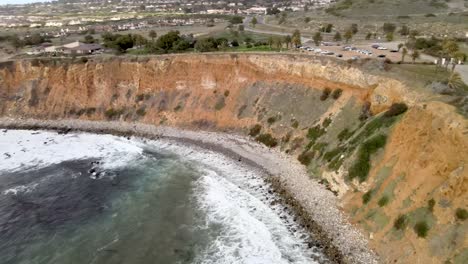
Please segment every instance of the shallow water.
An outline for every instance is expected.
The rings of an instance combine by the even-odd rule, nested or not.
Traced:
[[[171,141],[149,141],[138,139],[128,139],[107,135],[97,135],[82,133],[59,135],[55,132],[8,130],[0,133],[0,263],[323,263],[327,262],[318,248],[308,248],[309,235],[296,224],[283,206],[274,202],[278,199],[264,182],[260,173],[220,154],[197,147]]]

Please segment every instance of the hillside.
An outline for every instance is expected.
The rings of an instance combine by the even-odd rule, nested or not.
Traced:
[[[452,0],[448,1],[442,0],[341,0],[329,8],[329,12],[334,12],[352,17],[367,16],[378,16],[382,15],[387,16],[398,16],[433,13],[445,13],[457,11],[460,11],[466,8],[464,0]]]
[[[187,54],[174,56],[99,58],[87,62],[58,60],[25,60],[0,64],[0,117],[51,119],[115,120],[172,126],[197,130],[209,130],[250,135],[263,144],[279,149],[299,159],[307,168],[311,177],[322,183],[336,195],[353,223],[364,232],[383,263],[466,263],[468,256],[466,209],[468,182],[468,120],[456,112],[454,107],[438,101],[398,79],[366,71],[361,67],[341,62],[300,55],[218,54],[196,55]]]

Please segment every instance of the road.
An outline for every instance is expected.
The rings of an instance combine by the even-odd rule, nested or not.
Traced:
[[[266,30],[262,30],[251,27],[250,23],[252,18],[250,17],[246,17],[243,22],[244,26],[244,30],[247,31],[256,33],[273,35],[284,36],[290,35],[293,33],[290,33]],[[303,44],[309,42],[314,41],[310,38],[301,36],[301,41]],[[264,19],[262,16],[258,16],[257,19],[258,24],[264,24]]]
[[[245,30],[256,33],[282,36],[291,35],[291,33],[281,32],[270,30],[264,30],[253,28],[250,23],[252,18],[247,16],[243,23]],[[455,71],[459,73],[463,81],[468,85],[468,65],[456,65]],[[400,42],[399,41],[395,41],[390,43],[385,43],[384,47],[385,46],[391,49],[397,49],[397,47]],[[433,62],[436,58],[422,53],[421,58],[423,60]],[[313,40],[310,38],[301,36],[301,42],[304,44],[312,44]],[[256,16],[258,24],[264,24],[264,16]],[[278,27],[280,30],[285,28]]]

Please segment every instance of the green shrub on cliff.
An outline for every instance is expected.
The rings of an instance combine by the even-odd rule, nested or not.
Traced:
[[[389,200],[388,196],[382,196],[380,200],[379,198],[378,205],[381,207],[383,207],[387,205],[389,201]]]
[[[434,207],[436,203],[434,199],[430,199],[428,202],[428,210],[432,212],[433,212],[434,208]]]
[[[320,96],[320,100],[323,101],[327,100],[329,96],[331,93],[331,89],[327,87],[328,88],[326,88],[322,91],[322,95]]]
[[[118,118],[124,113],[124,109],[118,109],[110,108],[106,110],[104,114],[108,119],[114,119]]]
[[[458,220],[462,220],[463,221],[467,219],[468,217],[468,213],[466,209],[458,208],[457,207],[455,215]]]
[[[341,97],[343,90],[339,88],[339,89],[334,90],[332,94],[332,98],[336,100],[340,98],[338,97]]]
[[[395,219],[394,224],[394,228],[398,230],[404,230],[406,227],[407,223],[407,219],[406,215],[400,215]]]
[[[270,134],[266,133],[267,134],[261,134],[258,136],[256,138],[257,141],[262,143],[269,147],[273,147],[277,146],[278,143],[276,139]]]
[[[297,129],[299,126],[299,122],[295,119],[293,119],[291,120],[292,124],[291,122],[291,127]]]
[[[346,128],[340,132],[337,137],[339,141],[343,141],[348,139],[349,138],[353,135],[353,133],[351,130],[350,132],[348,128]]]
[[[369,190],[369,191],[365,193],[362,197],[362,200],[363,204],[366,204],[371,200],[372,196],[372,190]]]
[[[314,158],[314,152],[312,151],[307,151],[307,150],[303,152],[298,156],[298,161],[302,164],[306,166],[308,166],[313,158]]]
[[[408,108],[406,104],[402,103],[393,103],[390,108],[384,114],[385,117],[390,117],[397,116],[407,111]]]
[[[371,155],[378,151],[380,148],[385,147],[387,135],[380,134],[368,140],[362,144],[359,150],[357,159],[355,163],[350,167],[348,175],[351,180],[357,177],[361,183],[366,180],[370,169],[370,161]]]
[[[314,142],[319,138],[325,133],[325,129],[321,128],[320,125],[317,125],[313,127],[308,129],[307,137],[312,141],[310,142]]]
[[[429,230],[429,226],[426,221],[423,220],[416,223],[414,227],[414,230],[418,236],[423,238],[427,236]]]
[[[146,111],[145,107],[139,107],[141,108],[137,109],[136,114],[140,116],[142,116],[146,115]]]
[[[260,132],[262,128],[263,127],[259,124],[254,125],[251,129],[250,128],[249,135],[253,137],[257,136]]]
[[[269,117],[267,120],[268,124],[270,124],[270,125],[276,122],[277,121],[277,117],[275,116],[271,116],[273,117]]]

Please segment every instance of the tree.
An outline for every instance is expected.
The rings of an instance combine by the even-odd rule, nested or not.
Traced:
[[[91,43],[95,43],[96,41],[92,35],[86,35],[84,38],[83,42],[86,43],[90,44]]]
[[[281,37],[275,37],[274,40],[274,44],[277,49],[281,49],[283,44],[282,39]]]
[[[420,56],[420,54],[418,50],[414,50],[411,55],[413,65],[415,62],[415,60],[419,58]]]
[[[444,40],[442,45],[442,49],[444,53],[446,56],[450,56],[458,52],[459,48],[458,44],[455,41],[451,40]]]
[[[383,25],[383,29],[384,33],[388,34],[389,33],[393,33],[396,29],[396,25],[392,23],[384,23]]]
[[[278,24],[284,24],[286,21],[286,17],[284,16],[282,16],[278,22]]]
[[[334,36],[334,38],[333,36],[334,41],[341,41],[342,39],[341,33],[337,31]]]
[[[406,25],[402,25],[400,30],[399,31],[400,35],[405,36],[409,35],[410,34],[410,30],[408,26]]]
[[[352,24],[350,29],[351,29],[353,35],[355,35],[358,31],[358,25],[354,23]]]
[[[462,89],[465,85],[462,79],[460,74],[457,72],[453,72],[450,77],[449,77],[447,81],[447,85],[451,88],[457,90]]]
[[[372,33],[370,32],[369,31],[366,35],[365,39],[368,40],[370,40],[372,36]]]
[[[310,17],[306,17],[304,20],[305,23],[309,23],[311,20],[311,18]]]
[[[133,35],[134,43],[137,47],[141,47],[147,44],[147,39],[141,35],[139,34],[135,34]]]
[[[240,24],[238,27],[238,30],[241,32],[243,32],[245,28],[244,29],[244,25]]]
[[[149,35],[149,36],[152,40],[154,43],[154,40],[157,36],[157,32],[156,34],[155,30],[150,30]]]
[[[322,41],[323,38],[320,32],[316,32],[313,37],[313,40],[316,46],[319,46],[321,41]]]
[[[287,35],[286,37],[285,35],[284,42],[285,43],[287,48],[289,48],[290,44],[292,43],[292,39],[291,35]]]
[[[252,26],[255,27],[255,26],[258,22],[256,18],[257,17],[253,17],[251,21]]]
[[[331,33],[331,32],[333,28],[333,24],[328,24],[323,28],[323,32],[330,33]]]
[[[128,49],[133,47],[134,46],[134,42],[131,34],[126,34],[128,35],[123,35],[118,37],[115,41],[115,43],[117,46],[119,50],[124,52]]]
[[[463,53],[458,51],[453,54],[452,61],[452,72],[454,72],[455,68],[459,61],[463,61],[466,60],[466,55]]]
[[[205,38],[197,40],[195,47],[196,50],[201,52],[205,52],[217,50],[217,48],[219,43],[212,37],[208,37],[210,38]]]
[[[16,52],[20,47],[21,49],[24,45],[24,43],[16,34],[12,36],[11,36],[9,41],[11,45],[15,48]]]
[[[386,40],[390,42],[393,41],[394,37],[394,33],[392,32],[388,32],[386,35]]]
[[[275,15],[280,13],[281,11],[276,7],[272,7],[274,8],[267,8],[266,13],[268,15]]]
[[[172,50],[175,45],[181,40],[180,33],[179,31],[169,31],[169,32],[163,35],[158,38],[155,44],[156,48],[165,52]]]
[[[271,35],[268,39],[268,44],[270,49],[271,49],[274,42],[274,39]]]
[[[459,51],[459,47],[458,45],[455,41],[446,39],[446,40],[443,41],[442,46],[442,54],[446,57],[451,57]],[[448,67],[448,63],[446,63],[446,70]]]
[[[404,48],[404,44],[403,43],[399,43],[398,46],[398,53],[403,46]]]
[[[243,22],[244,17],[240,16],[234,16],[228,21],[232,24],[242,24]]]
[[[292,36],[292,42],[293,44],[296,48],[301,45],[301,35],[300,31],[296,29],[293,33]]]
[[[140,5],[140,10],[142,11],[146,10],[146,6],[143,4]]]
[[[408,51],[405,46],[402,50],[402,57],[401,62],[404,63],[405,56],[408,54]]]
[[[350,29],[346,31],[344,35],[344,37],[346,41],[346,43],[348,43],[350,39],[351,40],[353,36],[353,33],[351,29]]]

